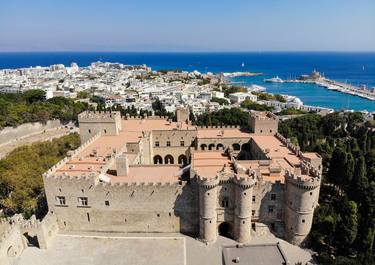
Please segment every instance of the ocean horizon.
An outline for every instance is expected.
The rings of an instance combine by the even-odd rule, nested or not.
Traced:
[[[261,72],[262,76],[232,78],[232,81],[237,84],[247,86],[255,84],[267,87],[267,92],[281,94],[286,94],[299,97],[307,105],[318,106],[332,108],[336,110],[345,109],[375,111],[375,102],[362,98],[333,91],[311,84],[287,83],[264,83],[263,79],[278,76],[283,79],[295,78],[303,74],[308,74],[315,70],[320,72],[330,79],[348,83],[358,86],[375,87],[375,52],[339,52],[321,51],[317,52],[289,51],[282,52],[278,51],[256,52],[68,52],[63,51],[59,52],[0,52],[0,69],[10,69],[40,66],[48,66],[52,64],[63,64],[67,66],[74,62],[82,67],[87,66],[96,61],[115,62],[132,65],[145,64],[155,70],[166,69],[179,69],[189,71],[211,72],[215,73],[244,71]]]

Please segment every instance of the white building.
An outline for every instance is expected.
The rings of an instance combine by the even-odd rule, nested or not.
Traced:
[[[255,102],[257,101],[257,96],[250,93],[238,92],[228,95],[232,103],[240,103],[246,100],[247,99],[252,101]]]

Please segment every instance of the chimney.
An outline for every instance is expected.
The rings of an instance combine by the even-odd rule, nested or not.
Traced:
[[[127,176],[129,172],[129,163],[128,159],[126,155],[121,155],[116,158],[116,164],[117,176]]]

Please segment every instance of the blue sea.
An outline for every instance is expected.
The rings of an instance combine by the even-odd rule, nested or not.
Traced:
[[[337,110],[344,109],[375,111],[375,102],[362,98],[333,91],[314,85],[308,84],[286,83],[277,84],[273,83],[264,83],[262,79],[277,76],[284,79],[294,78],[302,74],[309,74],[315,69],[331,79],[346,82],[356,85],[365,85],[369,87],[375,87],[375,53],[307,52],[262,52],[240,53],[142,53],[108,52],[44,52],[42,53],[0,53],[0,69],[36,66],[47,66],[53,64],[63,64],[68,66],[74,61],[80,66],[86,66],[95,61],[119,62],[125,64],[146,64],[154,69],[180,69],[190,71],[195,70],[214,73],[242,71],[263,72],[264,76],[233,78],[233,82],[244,85],[257,84],[266,87],[268,92],[286,94],[297,96],[307,105],[319,106],[332,108]]]

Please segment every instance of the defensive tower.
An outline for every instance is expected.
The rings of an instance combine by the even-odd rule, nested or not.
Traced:
[[[252,199],[253,187],[255,183],[255,174],[252,173],[247,176],[234,176],[234,183],[236,184],[235,191],[235,201],[236,203],[234,221],[234,239],[241,243],[247,243],[250,241],[251,233],[251,225],[252,203]]]
[[[217,196],[217,187],[219,184],[219,177],[217,176],[213,178],[205,178],[198,176],[199,192],[199,214],[200,212],[199,230],[200,240],[207,242],[212,242],[216,241],[217,237],[217,214],[216,210]]]
[[[121,124],[121,115],[119,111],[111,112],[91,112],[85,111],[78,115],[78,118],[80,130],[80,134],[81,142],[83,143],[98,133],[100,133],[103,135],[118,135],[122,129]]]
[[[318,204],[319,193],[321,182],[321,173],[309,164],[305,163],[301,163],[301,170],[297,170],[294,172],[287,171],[285,176],[286,190],[286,214],[285,219],[286,237],[289,242],[299,245],[303,242],[310,231],[312,224],[314,210]]]
[[[273,135],[277,133],[278,127],[278,117],[275,115],[269,112],[251,112],[249,118],[249,123],[250,131],[253,133],[260,135]]]

